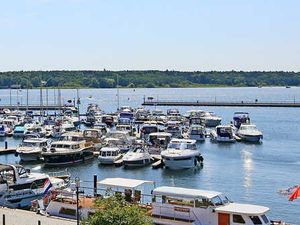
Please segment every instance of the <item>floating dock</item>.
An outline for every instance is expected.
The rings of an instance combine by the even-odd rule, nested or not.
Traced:
[[[221,102],[215,101],[211,102],[207,101],[145,101],[141,104],[144,106],[205,106],[222,107],[220,106],[227,107],[300,107],[300,102],[249,102],[245,101],[237,102]]]

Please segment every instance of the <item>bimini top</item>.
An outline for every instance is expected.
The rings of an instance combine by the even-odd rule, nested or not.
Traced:
[[[155,195],[164,195],[177,197],[196,198],[205,198],[210,199],[217,196],[221,195],[223,193],[218,192],[205,190],[196,189],[192,189],[177,187],[164,186],[153,189],[153,193]]]
[[[269,211],[269,208],[267,207],[257,205],[245,204],[233,203],[232,203],[222,206],[216,208],[215,211],[221,213],[233,213],[250,215],[260,215],[264,214]]]
[[[155,182],[154,181],[142,180],[131,179],[123,178],[107,178],[103,180],[98,182],[98,184],[110,187],[114,187],[129,188],[133,189],[145,184],[153,184],[153,186]]]

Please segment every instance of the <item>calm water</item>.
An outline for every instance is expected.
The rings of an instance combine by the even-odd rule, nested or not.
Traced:
[[[219,144],[211,143],[208,139],[198,146],[204,157],[204,169],[179,171],[171,171],[160,169],[154,170],[150,167],[131,170],[120,168],[98,166],[97,161],[77,165],[69,168],[73,176],[78,176],[85,181],[92,181],[92,174],[97,174],[100,180],[109,177],[123,177],[153,180],[159,185],[173,185],[192,188],[210,189],[223,192],[235,201],[265,205],[271,209],[270,216],[274,219],[282,219],[295,224],[300,224],[300,199],[289,203],[286,197],[277,194],[278,189],[300,184],[298,173],[300,166],[300,151],[299,147],[300,131],[300,108],[241,108],[219,107],[202,107],[202,109],[212,111],[223,117],[222,124],[229,123],[235,111],[249,111],[252,121],[264,132],[264,139],[262,144],[247,144],[243,143],[227,144]],[[126,105],[137,107],[141,105],[144,95],[164,100],[223,100],[246,101],[288,101],[300,101],[300,88],[224,88],[172,89],[120,89],[120,105]],[[80,95],[82,102],[81,109],[84,113],[88,103],[98,103],[106,112],[115,111],[117,107],[116,89],[90,89],[88,90],[80,90]],[[26,104],[26,91],[24,90],[17,94],[15,89],[12,93],[12,103],[21,102]],[[39,104],[39,90],[29,90],[30,103]],[[0,104],[9,103],[9,90],[0,90]],[[14,155],[0,156],[1,163],[14,163],[19,161]],[[65,101],[76,96],[76,90],[61,90]],[[50,171],[39,164],[32,165],[25,165],[37,171]],[[53,103],[54,90],[49,90],[48,103]],[[196,107],[177,107],[182,113]],[[9,144],[13,146],[19,143],[15,140],[8,138]],[[171,107],[159,107],[165,110]]]

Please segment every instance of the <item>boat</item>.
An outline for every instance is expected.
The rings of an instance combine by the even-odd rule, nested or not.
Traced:
[[[233,132],[233,129],[231,125],[218,125],[215,130],[213,130],[210,132],[211,136],[211,140],[217,142],[228,143],[232,143],[236,141],[235,136]]]
[[[56,191],[55,194],[47,206],[45,211],[47,215],[64,218],[76,220],[77,216],[77,199],[75,186],[70,188],[67,188],[62,190]],[[96,208],[95,204],[96,202],[96,198],[89,196],[85,195],[81,193],[80,192],[78,200],[78,204],[80,211],[80,215],[81,219],[87,219],[88,217],[96,212]],[[44,206],[40,206],[40,208],[44,208],[46,206],[42,205]]]
[[[212,225],[235,225],[239,224],[250,225],[269,225],[273,224],[265,214],[269,211],[268,207],[256,205],[248,204],[235,203],[230,200],[223,193],[214,191],[166,186],[162,186],[154,189],[152,193],[152,215],[154,224],[177,224]]]
[[[123,163],[125,167],[140,167],[148,165],[151,163],[151,156],[148,151],[144,148],[136,148],[127,152],[123,157]]]
[[[20,145],[16,148],[16,153],[15,155],[20,157],[21,161],[36,161],[41,159],[42,155],[42,153],[41,155],[43,149],[47,149],[48,145],[48,140],[44,138],[31,138],[27,139],[24,139]]]
[[[21,137],[24,137],[25,133],[26,135],[26,130],[24,126],[20,125],[19,125],[15,126],[15,127],[13,131],[13,137],[17,138]]]
[[[70,132],[62,135],[62,137],[57,141],[52,142],[50,148],[42,152],[42,156],[44,160],[45,165],[51,166],[58,165],[64,165],[76,163],[85,161],[93,158],[93,154],[94,148],[93,144],[90,142],[86,142],[81,132]]]
[[[200,115],[200,120],[202,125],[208,127],[215,127],[219,125],[220,125],[222,118],[218,116],[211,112],[204,112],[206,111],[202,112],[201,117]]]
[[[186,139],[172,139],[170,143],[169,144],[167,149],[161,152],[161,156],[164,164],[166,168],[177,170],[175,169],[184,169],[193,168],[201,164],[203,160],[203,158],[198,150],[197,151],[196,144],[196,140]]]
[[[263,139],[263,135],[261,131],[257,129],[256,125],[252,124],[241,124],[241,125],[236,134],[242,141],[251,142],[259,142]]]
[[[238,129],[240,128],[241,124],[250,124],[250,117],[248,112],[235,112],[233,118],[233,126]]]
[[[172,134],[172,137],[175,138],[181,138],[182,136],[182,130],[180,125],[180,121],[168,121],[166,125],[165,133],[166,132]]]
[[[44,190],[45,184],[49,181],[51,184],[49,175],[41,173],[31,173],[30,170],[25,169],[22,165],[18,165],[0,164],[0,206],[12,208],[29,208],[31,205],[31,201],[37,199],[41,199],[44,194]]]
[[[203,126],[196,124],[192,124],[189,129],[188,132],[188,138],[191,139],[198,141],[204,141],[205,139],[205,128]]]
[[[104,147],[100,149],[100,152],[98,158],[99,164],[103,164],[110,165],[114,164],[116,161],[120,160],[123,156],[119,148],[117,147]]]
[[[147,144],[148,150],[150,154],[160,155],[161,151],[166,149],[172,137],[172,134],[164,132],[156,132],[154,133],[150,133],[149,135],[149,139]]]

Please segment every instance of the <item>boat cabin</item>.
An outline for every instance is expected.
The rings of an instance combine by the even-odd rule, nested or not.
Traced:
[[[151,203],[151,191],[155,186],[155,181],[141,180],[122,178],[107,178],[103,180],[98,182],[98,187],[101,191],[100,195],[107,196],[116,194],[120,194],[125,197],[125,200],[129,202],[133,202],[142,204],[146,204]]]
[[[266,207],[254,205],[232,203],[226,196],[219,192],[203,190],[163,186],[164,187],[159,187],[153,190],[153,200],[152,205],[153,209],[152,214],[158,220],[162,218],[166,219],[192,222],[195,224],[216,225],[269,225],[270,223],[265,214],[270,210]]]
[[[186,149],[196,150],[197,148],[196,144],[196,140],[186,139],[179,139],[173,138],[169,144],[168,147],[168,149],[175,149],[179,150]]]

